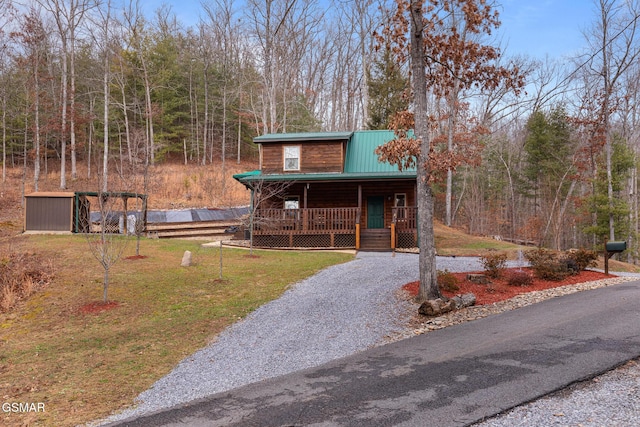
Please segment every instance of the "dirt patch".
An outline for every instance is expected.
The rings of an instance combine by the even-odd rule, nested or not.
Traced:
[[[503,278],[499,279],[491,279],[491,283],[487,284],[480,284],[471,282],[466,279],[468,273],[452,273],[458,281],[457,285],[460,289],[454,292],[446,291],[441,291],[443,295],[450,298],[456,295],[468,293],[472,293],[476,295],[476,305],[485,305],[509,299],[517,295],[529,292],[594,281],[612,277],[611,275],[607,276],[603,273],[588,270],[582,271],[576,275],[570,276],[561,281],[553,281],[534,279],[532,284],[527,286],[511,286],[507,284],[507,280]],[[418,292],[419,282],[416,281],[405,284],[402,288],[408,292],[411,296],[416,296]],[[505,276],[511,271],[516,271],[521,270],[532,274],[530,269],[526,268],[506,269]],[[478,274],[483,274],[483,272],[474,272]]]
[[[96,301],[84,305],[79,309],[80,313],[87,315],[88,314],[98,314],[102,312],[114,309],[121,305],[116,301],[106,301],[108,302],[100,301]]]
[[[146,259],[147,257],[148,256],[140,255],[131,255],[133,256],[128,256],[123,259],[130,260],[135,260]]]

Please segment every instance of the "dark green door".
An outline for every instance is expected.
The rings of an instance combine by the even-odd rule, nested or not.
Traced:
[[[370,229],[375,229],[384,228],[384,197],[380,196],[367,197],[367,227]]]

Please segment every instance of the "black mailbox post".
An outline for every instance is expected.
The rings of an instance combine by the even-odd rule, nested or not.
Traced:
[[[624,252],[627,248],[627,241],[605,241],[605,275],[609,274],[608,270],[609,268],[609,258],[613,256],[614,254]]]

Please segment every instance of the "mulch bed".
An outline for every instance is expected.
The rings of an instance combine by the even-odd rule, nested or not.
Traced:
[[[79,309],[80,313],[85,314],[96,314],[113,309],[117,308],[120,304],[120,303],[116,301],[106,301],[108,302],[100,301],[96,301],[84,305]]]
[[[127,260],[135,260],[146,259],[147,257],[148,256],[140,255],[131,255],[133,256],[128,256],[124,258]]]
[[[594,281],[612,277],[611,275],[607,276],[603,273],[587,270],[576,275],[570,276],[560,281],[554,281],[542,280],[534,278],[533,284],[526,286],[509,286],[506,279],[491,279],[491,284],[480,284],[471,282],[466,279],[468,273],[451,273],[457,278],[459,290],[452,292],[441,290],[442,294],[447,297],[469,293],[475,294],[476,298],[476,305],[483,305],[505,300],[509,299],[517,295],[534,291],[543,290],[568,285]],[[418,292],[419,282],[416,281],[405,284],[402,288],[408,292],[411,296],[416,296]],[[532,274],[530,268],[514,268],[512,269],[507,269],[504,276],[507,276],[509,271],[516,271],[521,270]],[[470,273],[484,274],[480,271]]]

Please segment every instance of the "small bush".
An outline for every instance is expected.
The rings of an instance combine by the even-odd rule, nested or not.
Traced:
[[[578,269],[578,271],[582,271],[589,267],[595,267],[598,256],[596,252],[583,249],[575,249],[566,252],[566,258],[570,259],[575,262]]]
[[[444,271],[438,270],[437,273],[437,279],[438,285],[441,290],[452,292],[456,292],[460,289],[458,285],[457,286],[458,280],[452,273],[445,269]]]
[[[527,261],[531,264],[532,268],[541,265],[553,263],[557,261],[557,256],[554,252],[544,248],[536,248],[538,249],[529,250],[524,252],[524,256]]]
[[[510,286],[529,286],[533,284],[533,278],[530,274],[525,271],[511,271],[507,276],[507,284]]]
[[[534,272],[535,277],[545,280],[558,281],[562,280],[571,274],[572,274],[569,263],[564,260],[559,260],[556,252],[543,248],[539,248],[537,249],[528,251],[524,253],[525,258],[529,261]]]
[[[565,267],[569,275],[578,275],[581,270],[578,265],[576,261],[573,259],[565,256],[559,260],[559,263]]]
[[[502,276],[506,267],[507,254],[503,252],[491,252],[480,257],[480,261],[483,265],[484,270],[486,275],[491,278],[498,278]]]

